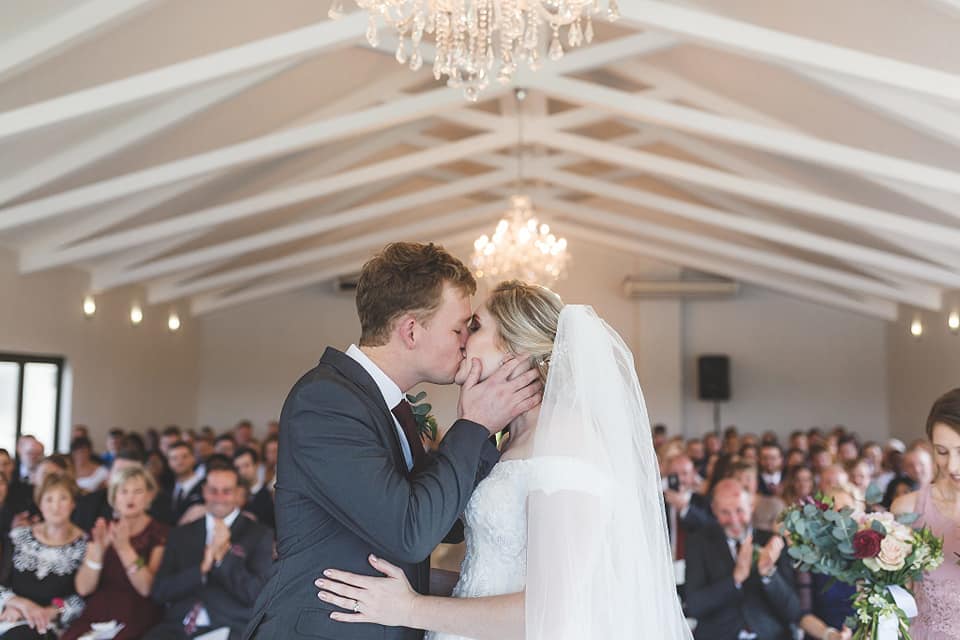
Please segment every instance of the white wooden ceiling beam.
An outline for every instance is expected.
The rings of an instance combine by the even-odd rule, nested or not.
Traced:
[[[797,132],[794,126],[736,101],[700,87],[669,71],[641,63],[618,69],[617,73],[633,80],[670,88],[685,101],[705,109],[721,114],[776,128]],[[919,187],[896,180],[884,179],[861,173],[862,177],[884,189],[892,191],[953,217],[960,217],[960,199],[955,195]]]
[[[683,7],[659,0],[631,0],[620,5],[625,24],[671,33],[684,39],[691,40],[765,60],[802,65],[809,68],[839,73],[889,86],[929,95],[960,103],[960,77],[953,74],[783,32],[716,15],[700,9]]]
[[[219,103],[227,100],[291,68],[297,62],[286,62],[250,73],[229,78],[170,99],[160,105],[100,132],[76,144],[61,150],[36,164],[8,177],[0,179],[0,203],[9,202],[48,184],[83,167],[87,167],[100,160],[127,147],[134,145]]]
[[[615,158],[620,165],[663,177],[676,179],[740,196],[752,200],[766,203],[860,228],[872,228],[899,234],[940,245],[960,248],[960,229],[944,225],[917,220],[897,214],[817,194],[750,179],[698,165],[602,142],[587,137],[538,128],[530,132],[532,138],[537,137],[540,143],[603,161]]]
[[[181,270],[238,257],[242,255],[328,232],[358,223],[383,219],[397,213],[492,188],[509,181],[512,177],[512,171],[499,171],[461,180],[397,197],[351,208],[331,208],[332,213],[194,250],[173,255],[106,277],[93,277],[92,284],[94,290],[101,291],[123,285],[171,274]]]
[[[960,287],[960,275],[922,261],[813,233],[796,228],[732,214],[726,211],[660,195],[649,192],[563,171],[541,171],[540,177],[566,189],[573,189],[602,198],[614,199],[632,206],[647,207],[662,213],[787,245],[840,259],[847,259],[950,288]]]
[[[147,286],[147,301],[152,304],[164,302],[215,289],[221,289],[302,266],[345,256],[358,251],[369,251],[384,245],[402,235],[409,237],[439,233],[446,233],[449,229],[461,228],[467,223],[488,219],[492,224],[499,210],[495,204],[485,203],[478,206],[434,217],[353,237],[342,241],[288,254],[281,257],[177,283],[167,283]]]
[[[868,295],[939,311],[942,302],[939,293],[929,289],[915,291],[895,286],[867,277],[780,254],[718,239],[709,236],[664,226],[633,217],[607,211],[597,207],[554,199],[539,201],[538,205],[571,218],[583,224],[598,224],[615,230],[671,243],[691,249],[742,262],[758,267],[845,288],[864,295]]]
[[[441,88],[393,102],[311,124],[266,135],[250,140],[81,187],[0,210],[0,231],[47,219],[145,190],[297,151],[342,139],[382,130],[429,116],[462,104],[462,94],[455,89]]]
[[[807,162],[909,183],[953,193],[960,193],[960,173],[941,168],[827,141],[811,136],[717,115],[576,79],[543,75],[533,77],[531,86],[562,99],[588,104],[614,114],[750,147],[803,160]]]
[[[792,296],[889,321],[897,320],[898,314],[897,306],[887,301],[870,298],[854,298],[835,290],[792,278],[773,275],[767,271],[741,265],[733,261],[709,258],[686,251],[671,249],[657,243],[646,242],[599,230],[591,226],[558,220],[555,226],[569,236],[600,243],[613,248],[638,254],[682,267],[692,268],[748,282]]]
[[[363,12],[357,12],[335,22],[326,21],[292,31],[203,56],[24,107],[0,113],[0,140],[19,134],[189,87],[292,58],[331,50],[352,44],[361,38],[366,28],[366,18]]]
[[[497,149],[510,143],[511,136],[500,133],[486,133],[443,146],[364,166],[312,181],[274,190],[232,202],[134,228],[98,237],[59,251],[42,264],[21,262],[21,269],[26,271],[52,267],[88,259],[198,229],[206,229],[282,207],[290,206],[336,193],[374,183],[464,158],[476,153]]]
[[[0,46],[0,82],[34,65],[59,53],[85,39],[89,39],[122,19],[128,18],[147,7],[155,0],[88,0],[84,2],[78,2],[41,24],[6,39]]]
[[[344,274],[358,271],[370,256],[366,256],[327,268],[314,271],[309,273],[249,287],[236,292],[221,294],[206,294],[191,299],[190,309],[193,316],[199,316],[215,310],[287,292],[329,280]],[[431,241],[443,244],[454,244],[471,240],[484,231],[482,226],[448,237],[436,239],[429,234],[420,237],[403,235],[402,231],[394,236],[394,241],[406,238],[412,240]]]

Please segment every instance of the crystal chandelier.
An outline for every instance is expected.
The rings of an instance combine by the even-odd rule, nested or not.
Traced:
[[[548,225],[539,221],[534,212],[530,198],[522,195],[513,195],[511,199],[511,207],[499,222],[492,237],[483,234],[475,241],[472,261],[476,277],[493,283],[509,279],[517,279],[548,286],[564,276],[570,259],[565,238],[557,238],[550,230]]]
[[[378,46],[378,20],[394,29],[398,37],[396,60],[416,71],[423,66],[423,57],[420,49],[424,34],[432,34],[435,42],[434,77],[439,80],[446,75],[450,87],[461,87],[469,100],[476,101],[494,73],[501,82],[510,83],[522,61],[533,71],[540,67],[542,48],[548,39],[547,55],[554,61],[564,54],[560,30],[565,29],[567,45],[573,48],[592,41],[594,35],[593,18],[601,12],[601,0],[355,0],[359,7],[369,12],[368,40],[373,47]],[[618,0],[606,0],[606,16],[612,22],[619,18]],[[328,14],[333,20],[343,15],[343,0],[334,0]]]

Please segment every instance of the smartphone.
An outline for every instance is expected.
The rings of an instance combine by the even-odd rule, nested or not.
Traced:
[[[679,478],[677,474],[668,474],[668,488],[673,491],[680,491],[680,485]]]

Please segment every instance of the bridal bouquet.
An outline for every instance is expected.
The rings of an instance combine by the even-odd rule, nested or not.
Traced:
[[[909,640],[909,618],[916,615],[916,606],[912,595],[906,586],[909,581],[921,580],[924,574],[938,567],[943,561],[943,542],[927,528],[911,529],[918,516],[914,514],[906,514],[896,517],[888,513],[865,514],[849,508],[835,509],[831,500],[819,495],[786,509],[781,517],[791,556],[800,570],[821,573],[858,587],[852,603],[856,615],[847,624],[856,628],[853,640]]]

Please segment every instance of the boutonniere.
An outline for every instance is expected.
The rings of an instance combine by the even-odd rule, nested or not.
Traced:
[[[415,396],[407,394],[406,399],[411,404],[411,408],[418,427],[419,434],[434,442],[436,441],[438,432],[438,424],[434,415],[430,413],[432,409],[432,405],[424,401],[427,395],[426,391],[422,391]]]

